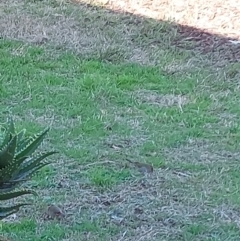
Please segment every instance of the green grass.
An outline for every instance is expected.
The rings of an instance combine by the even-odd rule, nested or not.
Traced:
[[[52,55],[49,48],[32,46],[19,42],[0,40],[0,96],[1,122],[4,122],[9,114],[13,115],[19,129],[26,128],[30,134],[49,126],[51,130],[45,144],[45,148],[53,147],[60,152],[53,165],[42,169],[29,185],[35,188],[40,194],[35,203],[26,213],[22,210],[15,222],[2,222],[1,233],[15,240],[118,240],[123,236],[129,240],[136,240],[148,230],[151,224],[153,235],[151,240],[238,240],[240,231],[238,226],[239,218],[236,211],[240,204],[238,191],[240,186],[238,151],[240,137],[238,133],[240,112],[237,107],[240,99],[240,93],[234,87],[227,97],[219,98],[216,91],[210,96],[208,92],[209,88],[217,91],[214,81],[210,87],[198,80],[207,73],[176,76],[163,74],[159,68],[124,63],[118,64],[103,62],[60,51],[57,55]],[[56,202],[65,206],[69,218],[61,223],[49,220],[45,221],[41,216],[48,202]],[[135,160],[152,163],[156,172],[148,177],[143,177],[124,160],[127,155]],[[116,224],[118,214],[113,216],[120,209],[125,223]],[[143,210],[143,215],[134,213],[139,205]],[[224,112],[226,116],[235,115],[231,120],[221,116]],[[21,54],[14,53],[21,48]]]

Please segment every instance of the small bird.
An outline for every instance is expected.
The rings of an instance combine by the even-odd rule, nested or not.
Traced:
[[[54,219],[55,218],[60,219],[65,216],[62,210],[57,206],[53,204],[49,206],[47,212],[47,213],[49,217]]]
[[[128,159],[126,159],[127,161],[131,163],[138,168],[138,170],[142,173],[152,173],[153,171],[153,166],[149,164],[143,163],[132,161]]]

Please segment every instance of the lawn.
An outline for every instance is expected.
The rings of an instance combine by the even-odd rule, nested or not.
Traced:
[[[221,68],[207,56],[202,55],[198,52],[176,49],[169,40],[177,33],[165,23],[160,24],[147,19],[142,28],[134,28],[137,20],[131,16],[120,16],[125,22],[119,21],[120,15],[109,14],[95,7],[90,7],[59,3],[54,1],[45,10],[42,3],[30,1],[28,8],[25,1],[19,1],[18,11],[24,13],[30,24],[37,24],[32,20],[39,16],[43,22],[36,23],[53,29],[50,41],[46,43],[32,42],[25,28],[21,33],[8,29],[0,41],[0,94],[1,122],[5,121],[9,114],[13,116],[18,129],[26,128],[29,133],[34,133],[50,126],[49,135],[43,147],[61,152],[52,158],[53,165],[44,168],[27,184],[39,193],[38,197],[33,199],[34,205],[24,208],[16,215],[2,222],[0,230],[3,235],[14,241],[39,240],[77,241],[86,240],[152,240],[170,241],[177,240],[191,241],[196,240],[239,240],[240,233],[239,200],[240,172],[239,154],[240,130],[239,122],[240,112],[239,108],[240,96],[238,79],[239,73],[239,64],[227,62]],[[57,204],[65,211],[66,216],[62,221],[47,219],[45,213],[49,204]],[[74,22],[89,30],[85,43],[80,37],[64,42],[74,31]],[[151,164],[155,167],[153,173],[142,173],[126,159]],[[61,23],[63,28],[58,30],[50,24],[50,12],[55,14],[52,21],[56,21],[60,10],[66,21],[54,22],[55,26]],[[153,38],[161,37],[163,46],[148,46]],[[123,38],[122,30],[127,27],[133,41],[127,45],[128,39]],[[14,7],[6,7],[5,16],[11,17],[16,13]],[[110,23],[105,31],[95,29],[106,21]],[[156,26],[160,32],[150,32],[150,27]],[[72,25],[64,32],[64,27],[71,20]],[[110,36],[114,36],[107,47],[105,43],[109,41]],[[88,19],[88,14],[97,18]],[[20,14],[17,18],[22,19],[24,15]],[[63,38],[57,39],[61,32]],[[83,49],[78,41],[82,40]],[[80,12],[74,12],[78,7]]]

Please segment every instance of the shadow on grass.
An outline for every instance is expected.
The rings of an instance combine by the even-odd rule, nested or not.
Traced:
[[[111,3],[101,7],[78,2],[76,4],[92,13],[89,17],[95,19],[96,11],[100,13],[96,20],[96,24],[101,23],[105,18],[105,23],[100,27],[101,31],[108,31],[109,26],[116,27],[122,23],[126,27],[122,33],[129,40],[129,44],[134,44],[142,49],[146,49],[148,53],[152,51],[152,55],[160,50],[163,53],[174,51],[176,55],[184,53],[189,57],[198,57],[200,62],[210,61],[215,66],[222,67],[229,63],[240,62],[240,42],[238,38],[233,38],[218,34],[214,34],[209,31],[198,28],[173,22],[164,21],[137,15],[138,14],[129,13],[120,8],[117,10],[110,10],[114,7],[115,3]],[[229,13],[223,6],[218,6],[218,12],[216,7],[215,12],[208,13],[211,15],[219,15],[215,17],[220,21],[220,23],[213,21],[218,24],[221,25],[221,16],[219,14],[220,10],[225,10],[225,14]],[[226,30],[225,34],[229,36],[232,35],[238,36],[237,32],[233,33]],[[230,19],[229,25],[234,25],[234,19]],[[217,32],[219,29],[223,26],[214,26]],[[238,15],[238,9],[235,9],[233,14]],[[133,25],[135,25],[135,31],[130,31],[134,28]],[[121,1],[127,4],[128,4],[128,1]],[[116,18],[119,21],[116,25]],[[169,9],[165,9],[166,13]],[[156,60],[154,64],[158,64]],[[209,25],[207,21],[206,26]],[[91,21],[88,18],[87,21]],[[203,19],[199,19],[200,22]],[[130,13],[131,9],[128,10]],[[147,6],[148,1],[146,1]],[[170,3],[168,7],[170,8]]]
[[[236,40],[214,34],[195,28],[174,23],[152,19],[125,12],[115,11],[102,7],[84,3],[73,3],[59,2],[54,0],[50,1],[29,1],[21,0],[16,3],[12,4],[3,1],[0,5],[2,12],[0,19],[0,37],[21,40],[39,44],[49,44],[58,48],[67,48],[79,54],[83,57],[92,59],[96,58],[100,60],[115,63],[129,62],[147,65],[156,65],[170,73],[192,71],[194,67],[197,70],[207,67],[214,66],[214,73],[217,67],[225,67],[232,63],[240,62],[240,45]]]

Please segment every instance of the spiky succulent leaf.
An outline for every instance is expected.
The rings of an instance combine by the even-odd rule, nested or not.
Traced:
[[[31,190],[20,190],[22,191],[17,191],[13,192],[1,193],[0,191],[0,200],[2,201],[16,198],[17,197],[22,196],[28,194],[38,195],[36,194],[37,193]]]
[[[18,142],[21,142],[25,135],[26,131],[26,129],[22,129],[17,135]]]
[[[4,148],[3,146],[3,148],[0,152],[0,169],[5,167],[10,164],[11,164],[11,163],[13,159],[15,154],[15,150],[17,145],[17,137],[16,134]]]
[[[11,160],[13,161],[5,167],[0,170],[0,183],[3,183],[13,179],[17,172],[18,173],[20,170],[20,168],[23,163],[27,158],[28,157],[22,157],[24,158],[15,159]]]
[[[16,153],[20,153],[21,151],[22,150],[23,150],[31,143],[32,139],[31,137],[24,137],[26,138],[22,138],[22,140],[18,142],[17,146]]]
[[[42,163],[40,162],[49,156],[58,153],[54,151],[50,152],[49,152],[38,154],[38,155],[26,160],[24,163],[22,163],[20,172],[18,173],[23,173],[28,171],[32,169],[38,165]]]
[[[15,191],[16,187],[21,183],[25,181],[38,171],[39,169],[51,163],[45,161],[45,157],[46,158],[58,152],[51,152],[41,153],[37,155],[33,155],[36,150],[42,142],[49,129],[46,129],[38,134],[31,137],[25,137],[25,129],[16,134],[15,127],[12,118],[9,119],[9,124],[5,131],[0,133],[1,134],[0,139],[0,201],[10,200],[24,195],[31,194],[37,194],[31,190],[21,190]],[[16,206],[6,207],[0,207],[0,219],[6,217],[19,210],[20,206],[29,205],[22,203]]]
[[[7,183],[1,183],[0,188],[0,195],[3,191],[5,193],[6,192],[10,192],[14,190],[15,188],[16,190],[17,184]]]
[[[8,121],[8,128],[6,131],[5,129],[4,138],[1,144],[0,149],[2,150],[10,141],[12,137],[13,134],[14,136],[15,132],[15,126],[12,118],[10,117]]]
[[[29,179],[31,177],[40,169],[45,166],[50,164],[50,162],[42,162],[44,163],[39,163],[36,167],[29,170],[25,172],[20,175],[18,175],[15,179],[16,181],[20,181],[25,179]]]
[[[12,180],[8,182],[4,182],[0,183],[0,193],[4,193],[13,191],[15,189],[22,183],[25,181],[27,181],[27,179],[22,179],[20,180],[16,180],[12,181]]]
[[[6,129],[2,126],[0,126],[0,149],[2,145],[4,140],[5,136]]]
[[[4,190],[5,191],[10,191],[17,187],[20,183],[27,180],[40,169],[45,166],[51,163],[46,161],[42,162],[45,158],[58,152],[48,152],[43,154],[30,158],[26,161],[27,157],[24,157],[17,160],[15,158],[12,162],[11,165],[9,165],[0,171],[0,189]]]
[[[7,217],[19,211],[19,210],[22,206],[31,205],[28,203],[20,203],[20,204],[4,207],[0,207],[0,219],[6,218]]]
[[[49,128],[47,128],[47,129],[40,133],[34,136],[34,139],[23,149],[19,151],[16,155],[16,159],[26,156],[28,156],[32,155],[32,154],[39,146],[42,142],[45,136],[49,130]]]
[[[10,117],[8,121],[9,125],[9,133],[14,134],[15,134],[15,125],[12,117]]]

